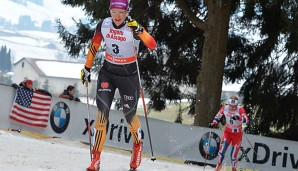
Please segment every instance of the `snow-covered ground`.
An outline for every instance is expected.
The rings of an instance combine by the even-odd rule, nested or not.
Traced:
[[[34,23],[36,27],[40,27],[44,21],[50,21],[55,28],[57,26],[56,19],[60,19],[64,26],[68,28],[76,28],[76,23],[72,20],[85,20],[86,18],[84,12],[81,8],[77,7],[73,8],[73,7],[63,5],[60,0],[44,0],[43,6],[33,3],[29,1],[23,1],[25,4],[16,3],[15,1],[7,0],[1,0],[0,3],[0,47],[5,46],[11,51],[12,59],[12,63],[15,63],[24,57],[43,59],[64,60],[72,60],[68,55],[66,50],[61,43],[58,33],[54,32],[49,32],[34,30],[21,30],[17,27],[13,28],[8,27],[4,24],[1,21],[5,20],[5,21],[15,25],[19,23],[20,16],[29,16]]]
[[[84,13],[82,9],[78,7],[72,7],[63,5],[60,0],[44,0],[43,2],[43,6],[39,5],[36,4],[25,0],[25,4],[23,4],[17,3],[11,0],[1,0],[0,3],[0,17],[4,18],[8,21],[9,21],[13,24],[17,24],[19,21],[19,17],[24,15],[32,17],[31,18],[31,20],[35,22],[36,26],[41,26],[42,22],[46,20],[54,21],[58,18],[62,21],[64,25],[69,26],[74,25],[72,18],[77,19],[81,19],[84,15]]]
[[[88,165],[90,161],[89,146],[78,142],[60,138],[47,138],[39,139],[26,136],[17,132],[0,130],[0,170],[11,171],[20,171],[18,170],[27,171],[83,171]],[[127,171],[129,166],[130,154],[122,151],[116,151],[109,149],[105,149],[102,154],[101,165],[101,171]],[[142,163],[138,170],[139,171],[202,171],[205,169],[199,166],[183,164],[165,161],[159,159],[153,162],[152,162],[150,157],[143,157]],[[211,171],[215,169],[206,165],[205,171]]]

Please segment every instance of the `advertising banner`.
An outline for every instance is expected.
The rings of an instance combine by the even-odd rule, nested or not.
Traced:
[[[149,125],[146,125],[146,121],[144,116],[139,116],[142,128],[142,137],[144,144],[143,153],[151,154],[151,151],[147,127],[149,127],[153,151],[155,156],[161,156],[193,162],[207,163],[213,165],[217,164],[217,158],[222,132],[221,130],[202,127],[179,124],[148,118]],[[38,128],[16,122],[9,118],[11,108],[14,102],[14,98],[16,93],[15,89],[9,86],[0,85],[0,92],[1,96],[0,105],[0,128],[20,129],[39,133],[50,136],[62,137],[78,141],[89,142],[87,125],[88,123],[88,112],[86,104],[56,97],[52,97],[48,120],[46,128]],[[298,142],[271,138],[259,136],[244,134],[240,151],[238,155],[238,164],[239,168],[264,171],[297,171],[298,167]],[[108,128],[105,145],[106,146],[127,150],[132,150],[132,138],[124,116],[121,111],[111,110],[108,124]],[[89,104],[90,114],[90,123],[92,129],[95,122],[97,114],[97,107]],[[229,147],[225,155],[224,164],[230,166],[230,152],[231,148]]]

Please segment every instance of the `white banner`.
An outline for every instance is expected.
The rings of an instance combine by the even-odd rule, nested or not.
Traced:
[[[209,139],[210,128],[199,127],[167,122],[150,118],[148,118],[149,125],[153,150],[155,156],[161,156],[180,159],[188,161],[205,163],[205,158],[208,164],[217,164],[217,153],[219,148],[222,131],[217,129],[211,129],[211,139]],[[16,90],[9,86],[0,85],[0,93],[2,98],[0,100],[0,127],[26,130],[56,137],[65,137],[74,140],[88,142],[88,137],[87,126],[88,120],[87,114],[88,112],[86,104],[72,101],[56,97],[52,97],[51,107],[47,128],[34,128],[14,121],[9,119],[9,112],[15,96]],[[241,149],[238,156],[239,161],[238,166],[242,168],[266,171],[297,171],[298,165],[298,142],[271,138],[245,134],[242,141]],[[126,150],[131,150],[132,146],[132,138],[122,112],[113,110],[110,113],[108,128],[105,145]],[[144,144],[144,153],[151,154],[151,150],[148,136],[148,132],[145,117],[139,116],[142,127],[142,137]],[[97,107],[90,105],[90,122],[93,127],[97,114]],[[230,165],[230,146],[226,153],[224,163],[226,165]],[[204,152],[209,148],[210,149],[208,155]]]

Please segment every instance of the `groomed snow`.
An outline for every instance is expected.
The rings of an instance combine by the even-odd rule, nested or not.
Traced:
[[[11,171],[84,171],[90,162],[89,146],[76,141],[72,141],[60,138],[50,138],[40,139],[32,138],[16,132],[0,130],[0,149],[1,153],[0,158],[0,170]],[[130,154],[126,152],[119,152],[107,149],[102,152],[101,171],[127,171],[129,166]],[[157,160],[153,162],[147,157],[143,157],[142,163],[138,170],[139,171],[203,171],[203,167],[192,165],[182,164],[164,161],[165,160]],[[205,171],[211,171],[215,169],[206,165]]]

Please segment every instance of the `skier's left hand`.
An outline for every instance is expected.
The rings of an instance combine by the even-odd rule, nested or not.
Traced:
[[[143,27],[141,27],[135,19],[132,19],[129,15],[127,18],[127,25],[132,28],[135,33],[138,34],[142,33],[143,31]]]
[[[236,121],[237,120],[239,120],[240,116],[236,115],[232,116],[232,119]]]
[[[87,81],[88,81],[90,84],[91,80],[90,76],[91,78],[90,74],[91,76],[90,72],[90,68],[88,68],[85,66],[81,71],[81,78],[82,84],[84,84],[86,80]]]
[[[212,128],[216,125],[214,123],[210,123],[209,126],[209,128]]]

